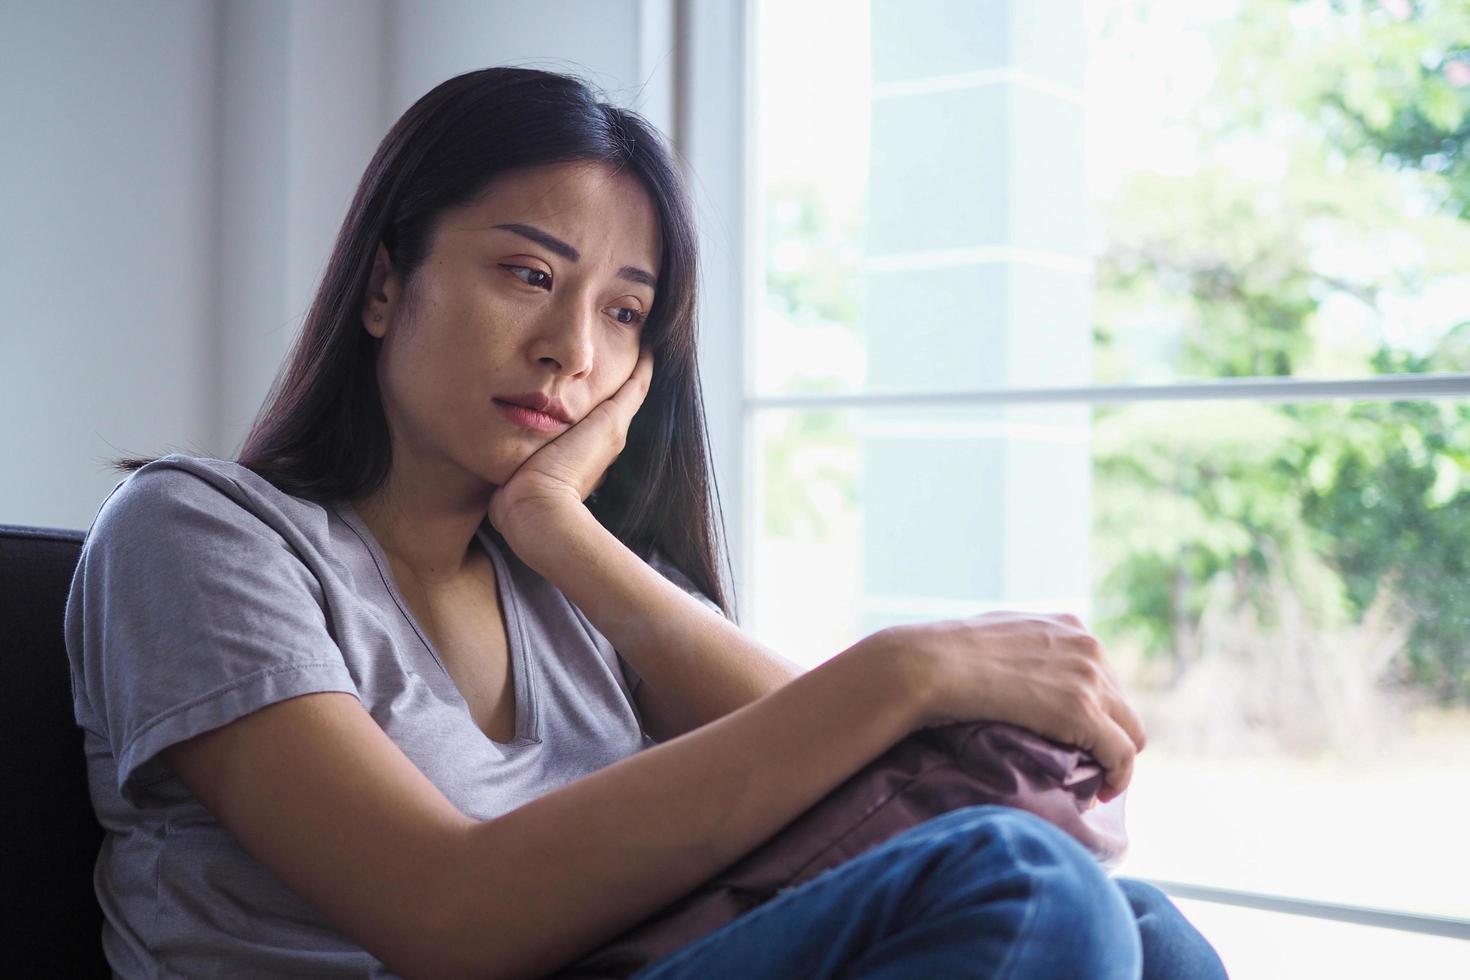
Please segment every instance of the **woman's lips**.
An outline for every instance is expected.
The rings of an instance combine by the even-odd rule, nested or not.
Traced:
[[[523,406],[511,404],[495,399],[494,403],[499,410],[517,424],[537,431],[548,432],[558,431],[567,428],[569,424],[544,413]]]

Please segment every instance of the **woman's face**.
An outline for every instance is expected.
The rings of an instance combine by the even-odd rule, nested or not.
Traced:
[[[436,479],[453,478],[455,469],[488,484],[502,485],[526,458],[569,426],[509,408],[503,400],[538,393],[559,400],[570,423],[577,422],[628,380],[638,359],[643,320],[652,307],[662,255],[658,215],[650,197],[638,179],[596,163],[576,162],[518,170],[494,179],[475,202],[440,216],[428,256],[406,284],[389,265],[386,252],[380,247],[363,315],[364,328],[384,341],[379,354],[378,377],[391,434],[395,469],[409,463]]]

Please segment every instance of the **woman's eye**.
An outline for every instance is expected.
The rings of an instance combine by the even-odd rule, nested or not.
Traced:
[[[620,323],[627,325],[641,325],[646,319],[646,314],[636,309],[624,307],[614,307],[613,312],[614,318]]]
[[[539,269],[509,265],[504,265],[505,268],[518,278],[532,286],[550,288],[551,278],[549,274]]]

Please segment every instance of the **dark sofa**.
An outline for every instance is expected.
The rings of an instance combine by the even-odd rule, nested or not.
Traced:
[[[87,786],[81,729],[75,725],[62,619],[71,577],[79,559],[84,533],[73,530],[0,525],[0,687],[5,697],[3,756],[4,785],[3,832],[5,860],[7,946],[3,958],[6,977],[109,977],[100,942],[102,916],[93,890],[92,875],[103,833],[94,816]]]

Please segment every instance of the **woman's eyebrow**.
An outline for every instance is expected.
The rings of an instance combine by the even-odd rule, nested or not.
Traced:
[[[534,226],[521,223],[502,223],[492,227],[510,231],[539,244],[571,262],[580,262],[580,253],[575,247],[543,230]],[[655,288],[657,287],[657,278],[645,270],[625,265],[617,271],[618,278]]]

